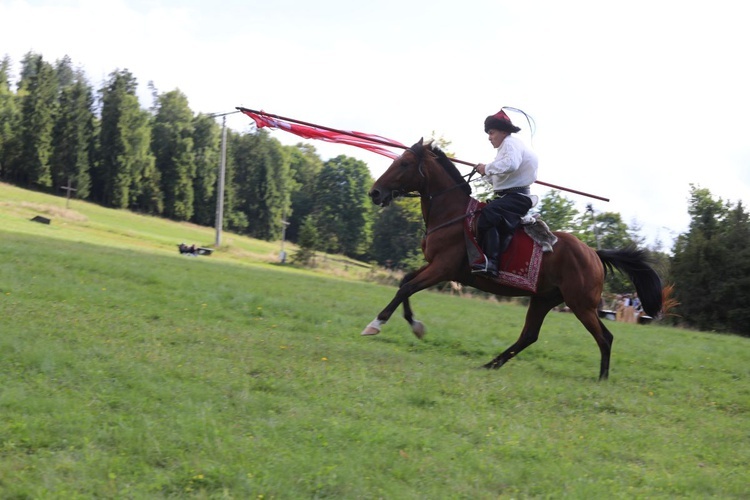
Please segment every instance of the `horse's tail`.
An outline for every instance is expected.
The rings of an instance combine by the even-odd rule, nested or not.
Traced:
[[[661,280],[658,275],[649,264],[644,251],[633,247],[621,250],[596,250],[604,266],[605,274],[616,269],[626,275],[634,285],[644,311],[649,316],[656,317],[662,309],[662,287]]]

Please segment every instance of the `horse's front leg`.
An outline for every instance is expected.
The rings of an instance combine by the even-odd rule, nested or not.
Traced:
[[[381,330],[383,325],[389,320],[393,313],[401,303],[404,307],[404,317],[411,326],[414,333],[420,339],[424,336],[425,330],[424,325],[419,321],[414,319],[412,311],[408,300],[411,295],[440,282],[444,280],[439,273],[435,271],[436,267],[428,264],[419,269],[408,274],[404,277],[394,298],[361,333],[361,335],[377,335]]]
[[[403,301],[403,317],[408,322],[412,329],[412,331],[418,339],[422,339],[425,334],[425,329],[424,324],[420,321],[415,319],[411,307],[409,297],[406,297]],[[423,270],[425,266],[404,276],[400,284],[402,286],[409,281],[410,281]]]

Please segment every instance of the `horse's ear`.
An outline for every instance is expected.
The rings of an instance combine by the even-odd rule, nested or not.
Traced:
[[[423,151],[423,136],[422,138],[410,148],[409,149],[416,155],[420,157]]]

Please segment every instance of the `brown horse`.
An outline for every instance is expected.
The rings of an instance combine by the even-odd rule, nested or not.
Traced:
[[[518,341],[483,367],[497,369],[537,340],[544,318],[551,309],[564,302],[596,340],[601,354],[599,379],[607,379],[613,336],[598,317],[598,308],[606,275],[616,269],[629,277],[635,287],[645,312],[651,316],[657,316],[662,306],[661,282],[655,271],[647,264],[644,252],[633,248],[618,250],[593,250],[571,234],[555,231],[558,241],[552,251],[544,254],[536,293],[501,285],[494,280],[470,273],[463,224],[472,189],[445,154],[437,148],[420,140],[400,156],[374,184],[369,194],[375,204],[385,206],[398,197],[417,192],[421,199],[421,208],[426,227],[422,248],[427,264],[405,276],[394,298],[363,331],[362,335],[377,335],[398,306],[403,303],[404,316],[418,339],[424,336],[424,325],[415,319],[408,298],[415,293],[444,281],[455,281],[501,296],[531,296],[525,322]]]

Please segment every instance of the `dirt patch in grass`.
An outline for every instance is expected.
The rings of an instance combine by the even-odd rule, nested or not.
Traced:
[[[0,202],[0,207],[6,208],[13,212],[18,214],[31,216],[36,215],[44,215],[54,219],[62,219],[74,222],[87,222],[88,218],[84,215],[76,211],[51,205],[29,202]]]

